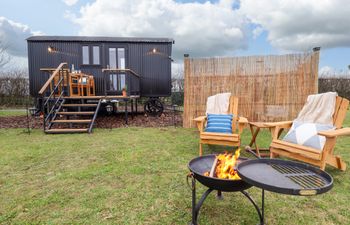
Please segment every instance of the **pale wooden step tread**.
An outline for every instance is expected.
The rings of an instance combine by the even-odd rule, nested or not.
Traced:
[[[45,130],[46,133],[79,133],[88,132],[89,129],[88,128],[80,129],[74,129],[68,128],[70,129],[66,128],[68,129],[53,129]]]
[[[92,115],[96,112],[92,111],[84,111],[80,112],[57,112],[58,115]]]
[[[91,120],[88,119],[84,120],[53,120],[52,123],[89,123],[93,121]]]
[[[98,105],[96,104],[63,104],[62,107],[95,107]]]

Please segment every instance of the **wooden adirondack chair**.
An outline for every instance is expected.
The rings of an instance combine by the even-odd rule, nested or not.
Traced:
[[[284,141],[278,139],[278,135],[283,129],[291,127],[293,121],[278,122],[273,124],[276,125],[273,136],[273,140],[270,146],[270,157],[273,158],[280,156],[291,158],[318,166],[321,170],[325,169],[326,163],[343,171],[347,170],[346,169],[346,165],[339,155],[334,155],[334,150],[337,136],[350,135],[350,128],[342,128],[343,121],[344,121],[349,104],[349,100],[338,96],[336,99],[336,104],[333,116],[333,124],[336,128],[335,130],[325,131],[320,132],[317,134],[326,137],[326,141],[322,151],[313,148],[291,143]]]
[[[207,120],[207,116],[201,116],[194,119],[196,121],[198,129],[200,133],[199,155],[203,155],[202,144],[220,145],[238,147],[240,146],[240,142],[241,140],[240,135],[242,132],[244,127],[248,122],[247,118],[242,117],[238,117],[238,97],[232,96],[230,98],[229,109],[228,113],[234,115],[232,122],[232,134],[227,133],[223,133],[205,132],[204,128],[205,128]],[[238,132],[237,130],[238,127]]]

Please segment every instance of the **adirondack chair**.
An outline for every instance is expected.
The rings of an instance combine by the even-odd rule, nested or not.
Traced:
[[[194,119],[196,122],[200,135],[199,151],[199,155],[203,155],[202,144],[218,145],[238,147],[240,146],[240,140],[241,142],[240,134],[242,133],[244,126],[249,122],[246,118],[238,116],[238,97],[232,96],[230,98],[228,114],[233,114],[234,116],[232,120],[232,133],[223,133],[205,132],[205,128],[207,120],[207,116],[201,116]]]
[[[333,116],[333,124],[336,129],[332,130],[318,132],[318,135],[324,136],[326,139],[326,141],[322,151],[313,148],[291,143],[278,139],[278,136],[283,129],[291,127],[293,121],[278,122],[273,124],[277,125],[274,130],[273,136],[273,140],[270,146],[270,158],[274,158],[279,156],[283,156],[305,162],[316,166],[323,170],[325,169],[326,163],[343,171],[347,170],[346,169],[346,165],[339,155],[334,155],[334,150],[337,136],[350,135],[350,128],[342,128],[343,121],[344,121],[349,104],[349,100],[338,96],[337,95],[335,108]]]

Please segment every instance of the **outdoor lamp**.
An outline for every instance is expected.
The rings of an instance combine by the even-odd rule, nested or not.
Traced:
[[[107,109],[108,114],[112,114],[111,113],[113,109],[112,104],[111,106],[110,104],[106,106],[106,111]]]
[[[48,49],[47,49],[49,53],[51,53],[55,51],[55,48],[52,46],[48,46]]]

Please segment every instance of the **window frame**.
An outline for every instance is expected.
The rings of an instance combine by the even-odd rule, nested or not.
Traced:
[[[90,57],[91,59],[90,54],[90,46],[87,44],[82,44],[81,47],[81,61],[82,65],[86,65],[90,65]],[[84,47],[87,47],[88,55],[87,53],[88,61],[87,59],[88,63],[88,64],[85,63],[84,60]]]
[[[101,51],[102,47],[101,49],[101,45],[97,44],[93,44],[92,46],[91,44],[91,49],[92,49],[91,53],[92,57],[91,56],[92,62],[90,62],[90,65],[95,66],[100,66],[101,64],[101,55],[102,57]],[[94,62],[94,47],[98,47],[99,51],[98,52],[98,57],[99,61],[96,65]]]
[[[81,62],[81,66],[99,67],[102,66],[102,46],[100,43],[97,44],[93,43],[82,43],[81,46],[80,50]],[[94,51],[93,53],[94,47],[99,47],[99,62],[98,64],[94,64]],[[83,47],[84,47],[87,46],[88,48],[88,58],[89,56],[88,64],[84,63],[83,51]]]

